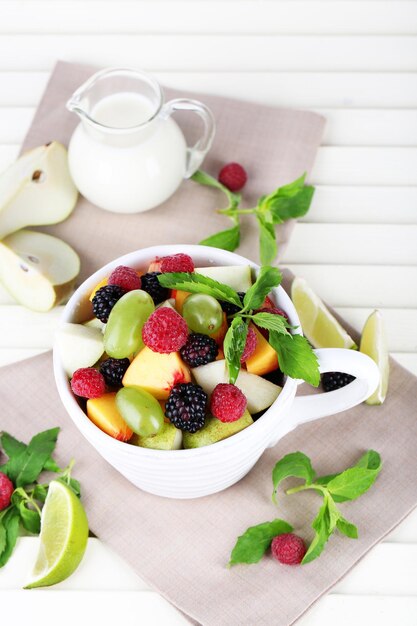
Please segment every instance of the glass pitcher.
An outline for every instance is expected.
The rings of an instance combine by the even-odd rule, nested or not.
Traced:
[[[70,139],[68,154],[70,171],[76,186],[83,195],[94,204],[108,211],[127,213],[143,212],[161,204],[175,192],[183,179],[191,176],[199,167],[211,146],[215,130],[214,118],[210,110],[201,102],[185,98],[175,99],[165,103],[162,89],[156,80],[145,72],[128,69],[106,69],[95,74],[74,92],[66,107],[82,119]],[[176,111],[189,111],[197,114],[203,122],[203,133],[194,146],[188,148],[182,132],[171,116]]]

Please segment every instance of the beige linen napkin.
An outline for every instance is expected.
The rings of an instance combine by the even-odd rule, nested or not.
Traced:
[[[79,433],[61,405],[53,379],[50,353],[0,369],[1,428],[24,440],[40,430],[59,425],[62,429],[56,453],[60,461],[76,456],[75,476],[82,481],[83,497],[92,530],[132,565],[139,575],[192,619],[211,626],[286,626],[294,622],[313,602],[337,582],[366,552],[404,518],[417,503],[417,456],[415,452],[416,436],[417,379],[393,362],[390,393],[383,407],[361,406],[348,412],[300,427],[266,452],[251,472],[237,484],[221,493],[197,500],[178,501],[159,498],[138,490],[107,464]],[[321,558],[309,565],[295,568],[281,566],[267,557],[259,564],[225,569],[235,539],[249,526],[278,517],[286,518],[308,542],[314,534],[309,526],[321,502],[316,494],[303,494],[283,498],[278,509],[271,504],[271,471],[275,462],[286,453],[300,449],[311,457],[318,472],[324,474],[344,469],[369,447],[380,451],[385,465],[376,485],[363,499],[342,505],[346,517],[359,526],[360,538],[356,541],[333,536]],[[213,109],[218,124],[217,138],[205,167],[214,173],[219,163],[233,159],[245,164],[249,171],[248,202],[282,182],[291,180],[305,170],[309,171],[321,136],[323,120],[314,114],[268,108],[207,96],[200,97]],[[81,253],[84,277],[114,257],[139,247],[160,243],[192,243],[226,225],[214,212],[215,194],[188,181],[166,205],[143,215],[123,216],[102,212],[82,199],[68,222],[49,229],[66,239]],[[53,75],[25,143],[25,148],[57,138],[66,143],[76,122],[62,106],[69,95],[92,72],[88,68],[59,63]],[[255,232],[246,232],[241,252],[256,261],[258,246]]]

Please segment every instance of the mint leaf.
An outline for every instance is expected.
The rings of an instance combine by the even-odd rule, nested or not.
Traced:
[[[47,486],[42,484],[36,484],[33,490],[32,494],[32,498],[35,500],[44,503],[47,495]]]
[[[248,528],[243,535],[239,536],[231,554],[229,565],[230,566],[240,563],[250,564],[259,562],[262,557],[270,546],[273,539],[277,535],[290,532],[293,530],[292,526],[283,520],[276,519],[270,522],[267,522],[254,526]]]
[[[16,478],[16,487],[20,487],[35,482],[42,471],[45,463],[49,458],[55,447],[60,428],[53,428],[35,435],[31,440],[22,456],[20,463],[20,470]]]
[[[186,291],[192,293],[196,293],[209,295],[219,300],[230,302],[241,307],[241,301],[236,291],[230,287],[203,275],[183,272],[175,272],[173,273],[166,273],[158,275],[159,284],[167,288]]]
[[[331,533],[329,530],[329,518],[327,502],[325,499],[316,517],[312,523],[312,527],[315,531],[315,536],[308,549],[302,561],[302,565],[310,562],[317,558],[323,550],[329,538]]]
[[[316,387],[320,384],[320,376],[317,357],[307,340],[301,335],[281,334],[275,331],[270,331],[269,336],[269,342],[278,354],[279,367],[283,373],[292,378],[297,379],[301,379]]]
[[[10,507],[2,519],[2,524],[5,530],[6,538],[4,548],[0,555],[0,567],[3,567],[9,559],[12,553],[16,543],[19,531],[20,518],[19,513],[15,507]]]
[[[308,456],[301,452],[296,452],[285,455],[281,460],[277,462],[272,471],[273,493],[272,498],[275,503],[276,501],[276,494],[279,484],[285,479],[289,477],[295,477],[304,479],[306,484],[311,484],[314,479],[315,473],[312,467],[311,462]]]
[[[347,500],[353,500],[359,497],[369,489],[375,481],[381,469],[375,470],[371,470],[360,467],[353,467],[346,470],[328,482],[326,487],[330,493],[335,496],[342,497]]]
[[[226,230],[221,231],[199,242],[201,246],[202,245],[213,247],[215,247],[233,252],[239,246],[240,242],[240,226],[237,224],[231,228]]]
[[[353,524],[349,522],[343,517],[339,517],[337,521],[337,529],[343,534],[349,538],[355,539],[358,538],[358,531],[357,527]]]
[[[245,347],[248,330],[248,323],[239,317],[235,317],[229,327],[224,339],[223,348],[228,370],[229,378],[229,382],[234,385],[238,376],[241,365],[240,360]]]
[[[361,467],[372,470],[380,470],[382,465],[381,458],[378,452],[372,450],[368,450],[358,461],[355,465],[355,467]]]
[[[3,518],[5,514],[5,510],[4,512],[0,514],[0,556],[4,550],[6,546],[6,542],[7,536],[5,525],[4,527],[2,519]]]
[[[266,297],[274,287],[278,287],[282,280],[282,274],[277,268],[269,266],[263,266],[260,270],[255,283],[249,288],[244,297],[244,307],[243,311],[257,309],[261,307]]]
[[[258,222],[259,231],[260,260],[262,265],[269,265],[273,262],[277,255],[278,248],[277,246],[275,229],[273,224],[267,221],[261,213],[257,211],[256,214],[256,218]]]
[[[10,459],[14,456],[18,455],[25,451],[27,446],[22,442],[13,437],[6,432],[2,432],[0,439],[0,444],[6,454]]]
[[[237,206],[240,202],[241,198],[240,194],[233,193],[216,179],[208,174],[200,170],[198,170],[191,176],[191,180],[203,185],[219,189],[219,190],[223,191],[229,200],[229,204]]]
[[[277,224],[293,218],[297,218],[305,215],[309,209],[315,190],[313,186],[308,186],[304,185],[306,174],[304,173],[301,177],[290,183],[280,187],[270,194],[262,198],[259,203],[259,207],[261,211],[270,215],[273,223]]]
[[[287,321],[283,316],[277,314],[262,312],[251,316],[252,321],[258,326],[265,329],[274,331],[278,333],[288,333],[287,328],[291,328]]]
[[[34,534],[39,534],[40,530],[40,516],[38,512],[32,509],[28,508],[27,503],[23,499],[19,504],[18,508],[22,524],[26,530]]]

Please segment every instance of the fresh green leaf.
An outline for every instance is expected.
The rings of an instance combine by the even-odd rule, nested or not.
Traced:
[[[28,508],[28,503],[23,500],[19,504],[19,512],[22,524],[26,530],[34,534],[39,534],[40,530],[40,516],[38,512],[34,509]]]
[[[3,432],[0,438],[0,444],[6,454],[10,459],[14,456],[18,455],[25,451],[27,446],[22,442],[18,440],[6,432]]]
[[[378,452],[372,450],[368,450],[358,461],[355,465],[355,467],[360,467],[372,470],[380,470],[382,465],[381,458]]]
[[[76,496],[80,497],[81,493],[81,489],[79,481],[71,477],[67,477],[63,476],[55,479],[63,483],[72,489]]]
[[[355,539],[358,538],[358,531],[357,527],[353,524],[349,522],[344,518],[341,515],[337,521],[337,529],[343,534],[349,538]]]
[[[44,503],[47,495],[47,486],[42,484],[36,484],[34,488],[33,487],[32,498],[35,500],[39,502]]]
[[[314,187],[310,186],[306,186],[297,191],[293,196],[279,196],[272,202],[269,208],[274,223],[280,223],[287,220],[302,217],[307,213],[310,207],[314,193]]]
[[[20,517],[18,510],[14,507],[11,507],[3,517],[2,522],[6,532],[6,539],[5,546],[0,556],[0,567],[2,567],[6,564],[12,553],[16,543],[19,531]]]
[[[204,172],[200,170],[198,170],[191,176],[191,180],[203,185],[219,189],[219,190],[223,191],[229,200],[229,204],[237,206],[240,202],[241,196],[232,192],[215,178]]]
[[[53,428],[35,435],[31,440],[24,453],[19,472],[16,478],[16,486],[19,487],[35,482],[42,471],[45,463],[49,458],[55,447],[59,431],[59,428]]]
[[[219,300],[230,302],[241,307],[241,301],[236,291],[230,287],[201,274],[193,273],[173,272],[175,273],[166,273],[158,275],[158,279],[161,285],[168,288],[186,291],[193,293],[197,293],[209,295]]]
[[[257,211],[256,214],[256,218],[258,222],[259,232],[259,244],[260,250],[259,252],[262,265],[269,265],[273,262],[277,255],[278,249],[276,239],[276,235],[274,226],[271,222],[267,221],[261,213]]]
[[[262,557],[270,546],[273,538],[280,534],[292,532],[292,526],[283,520],[276,519],[270,522],[267,522],[248,528],[243,535],[239,536],[231,554],[229,565],[230,566],[240,563],[250,564],[259,562]]]
[[[340,512],[330,494],[326,493],[325,496],[325,501],[327,502],[328,516],[329,532],[331,533],[335,530],[337,523],[341,516]]]
[[[231,228],[219,232],[211,236],[200,241],[200,245],[215,247],[233,252],[239,246],[240,242],[240,225],[236,225]]]
[[[249,288],[244,297],[244,310],[252,310],[260,308],[264,301],[266,296],[270,293],[272,289],[278,287],[282,280],[282,274],[277,268],[268,266],[263,266],[260,270],[255,283]]]
[[[274,331],[270,331],[269,336],[269,342],[277,353],[280,368],[283,373],[292,378],[297,379],[301,379],[316,387],[320,384],[320,376],[317,357],[307,340],[302,335],[281,334]]]
[[[52,457],[51,457],[46,460],[46,461],[42,470],[57,473],[61,473],[62,471],[62,467],[61,469]]]
[[[245,347],[248,330],[248,323],[240,317],[235,317],[229,327],[224,339],[223,348],[228,370],[229,378],[229,382],[234,385],[240,370],[241,365],[240,360]]]
[[[311,562],[319,556],[323,550],[330,536],[329,525],[329,518],[327,502],[325,499],[316,517],[313,521],[312,526],[315,531],[315,536],[308,549],[302,561],[302,565]]]
[[[262,312],[251,316],[252,321],[258,326],[265,329],[272,330],[278,333],[288,333],[287,328],[291,328],[287,321],[283,316],[277,314]]]
[[[7,511],[3,511],[0,515],[0,557],[6,546],[6,541],[7,537],[5,525],[4,527],[2,519],[3,518],[6,512]]]
[[[337,475],[337,476],[327,483],[327,488],[330,494],[350,500],[353,500],[359,497],[369,489],[375,481],[379,473],[380,469],[376,470],[371,470],[361,467],[352,467]]]
[[[296,452],[285,455],[281,460],[277,462],[272,471],[273,493],[272,497],[275,502],[278,485],[285,479],[289,477],[295,477],[304,479],[306,484],[311,484],[314,479],[315,473],[312,467],[310,459],[303,452]]]

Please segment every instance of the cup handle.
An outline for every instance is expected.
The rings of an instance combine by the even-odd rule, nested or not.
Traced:
[[[380,377],[380,372],[375,362],[365,354],[353,350],[334,348],[314,350],[318,358],[320,374],[331,371],[338,371],[353,375],[356,379],[346,386],[340,389],[331,392],[301,396],[296,396],[282,424],[282,428],[278,433],[274,433],[274,437],[268,447],[274,446],[280,438],[299,425],[324,417],[336,414],[349,409],[359,404],[365,400],[376,390]],[[299,385],[304,381],[298,381]]]
[[[173,114],[176,111],[190,111],[196,113],[203,121],[204,126],[202,135],[195,144],[187,149],[185,178],[190,178],[200,166],[211,146],[215,132],[215,121],[212,113],[208,107],[201,102],[196,100],[184,98],[180,98],[171,100],[165,104],[162,111],[162,115],[166,118]]]

